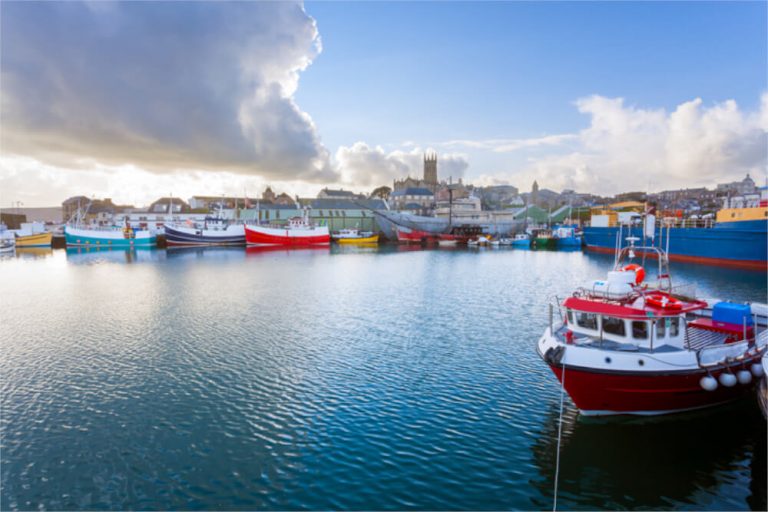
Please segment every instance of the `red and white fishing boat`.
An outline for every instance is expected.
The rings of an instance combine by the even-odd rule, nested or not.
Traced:
[[[550,305],[550,325],[536,345],[538,353],[550,367],[581,413],[589,415],[630,414],[662,414],[708,407],[735,399],[751,391],[764,370],[760,363],[768,343],[768,305],[699,300],[673,291],[666,252],[654,247],[635,247],[630,245],[617,254],[615,267],[606,280],[597,280],[580,289],[557,306],[562,318],[553,322],[553,309]],[[645,283],[645,269],[637,264],[624,265],[623,260],[634,258],[635,252],[652,251],[658,256],[656,284]]]
[[[306,210],[304,216],[291,218],[286,226],[245,225],[245,239],[248,246],[303,246],[330,245],[330,235],[328,226],[319,226],[310,224]]]
[[[414,229],[403,226],[397,226],[396,224],[395,228],[397,235],[398,242],[410,244],[433,243],[437,240],[437,235],[424,231]]]

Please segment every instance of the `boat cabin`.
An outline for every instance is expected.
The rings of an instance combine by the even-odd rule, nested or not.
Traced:
[[[647,298],[642,296],[627,304],[613,303],[607,301],[573,297],[564,302],[567,328],[573,335],[567,335],[574,343],[607,342],[651,350],[665,348],[683,349],[685,342],[686,312],[707,306],[699,301],[688,303],[673,311],[668,311],[648,303]]]

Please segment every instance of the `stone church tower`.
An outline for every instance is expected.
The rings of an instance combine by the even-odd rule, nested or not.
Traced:
[[[538,203],[538,195],[539,187],[537,181],[534,181],[532,188],[530,204],[535,205]]]
[[[425,153],[424,160],[424,181],[429,188],[434,191],[438,183],[437,174],[437,154],[435,153],[431,155]]]

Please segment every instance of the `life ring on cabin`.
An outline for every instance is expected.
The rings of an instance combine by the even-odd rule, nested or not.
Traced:
[[[632,263],[623,267],[621,270],[624,271],[634,271],[636,277],[635,282],[636,286],[643,282],[645,276],[645,272],[644,268],[640,265]]]
[[[659,294],[654,294],[646,297],[645,301],[647,305],[648,305],[664,309],[675,310],[679,310],[683,308],[683,303],[679,300],[673,297]]]

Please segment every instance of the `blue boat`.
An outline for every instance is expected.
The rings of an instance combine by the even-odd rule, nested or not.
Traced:
[[[582,239],[581,235],[576,233],[575,227],[571,226],[560,226],[555,228],[553,232],[556,239],[556,244],[558,248],[572,248],[581,247],[582,243]]]
[[[132,248],[147,248],[156,246],[156,236],[148,231],[136,230],[129,227],[121,228],[85,228],[69,226],[65,226],[66,247]]]

